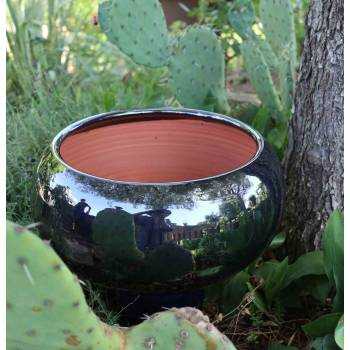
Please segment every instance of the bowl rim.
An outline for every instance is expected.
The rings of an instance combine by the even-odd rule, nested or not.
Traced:
[[[183,108],[173,108],[164,107],[160,108],[133,109],[127,110],[118,110],[102,113],[87,117],[70,124],[59,132],[53,139],[51,143],[51,150],[56,160],[69,170],[92,179],[101,181],[105,181],[116,184],[127,185],[150,186],[162,186],[183,185],[191,183],[196,183],[220,178],[237,172],[247,167],[255,161],[260,155],[264,148],[264,139],[260,133],[248,125],[241,121],[231,117],[216,113],[202,110]],[[240,128],[251,136],[257,144],[257,150],[255,154],[252,158],[242,165],[229,171],[208,177],[201,178],[182,181],[166,182],[140,182],[113,180],[97,176],[83,172],[71,166],[64,161],[60,154],[60,147],[64,139],[73,132],[84,126],[90,125],[98,121],[105,121],[111,119],[127,117],[137,114],[146,117],[151,117],[155,114],[163,114],[169,114],[180,115],[182,114],[216,121],[236,127]]]

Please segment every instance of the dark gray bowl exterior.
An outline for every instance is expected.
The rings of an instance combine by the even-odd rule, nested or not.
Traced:
[[[280,163],[260,134],[241,122],[232,118],[204,111],[166,108],[168,109],[138,110],[123,112],[112,112],[90,117],[69,126],[56,136],[50,149],[44,155],[38,169],[38,184],[40,212],[44,230],[49,234],[55,249],[76,273],[113,286],[135,291],[176,291],[200,288],[233,275],[257,258],[269,244],[277,231],[283,207],[283,187]],[[256,157],[247,165],[238,170],[215,177],[179,183],[151,184],[117,182],[98,178],[78,172],[64,163],[59,154],[59,145],[66,136],[74,130],[100,120],[124,118],[140,113],[147,117],[157,113],[176,113],[215,119],[244,129],[254,137],[259,147]],[[82,198],[91,208],[88,214],[81,203]],[[105,233],[109,237],[107,241],[103,241]]]

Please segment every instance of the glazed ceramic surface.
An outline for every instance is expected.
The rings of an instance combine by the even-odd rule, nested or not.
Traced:
[[[77,273],[81,273],[125,289],[145,292],[196,289],[224,279],[245,267],[262,253],[277,232],[283,205],[283,188],[280,164],[260,134],[241,122],[229,117],[202,111],[182,109],[155,109],[105,113],[84,119],[67,127],[56,136],[50,149],[44,155],[38,169],[38,180],[41,218],[56,250]]]

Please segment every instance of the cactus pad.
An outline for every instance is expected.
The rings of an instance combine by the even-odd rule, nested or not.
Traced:
[[[204,350],[208,349],[225,350],[234,350],[235,348],[229,340],[216,329],[200,311],[192,308],[173,309],[153,315],[149,319],[134,327],[128,328],[111,327],[101,322],[87,305],[78,280],[69,270],[52,249],[36,236],[20,226],[8,222],[7,227],[7,350],[14,350],[68,350],[72,349],[79,350],[143,350],[147,349],[156,350],[178,349],[185,350]]]
[[[269,42],[276,55],[279,57],[279,88],[281,95],[281,100],[285,109],[290,109],[293,101],[295,68],[297,63],[297,59],[295,31],[294,19],[292,5],[290,0],[260,0],[260,15],[267,41]]]
[[[109,337],[106,336],[104,327],[97,318],[90,310],[85,301],[83,293],[78,280],[69,270],[52,249],[36,236],[19,226],[8,222],[7,227],[7,344],[7,350],[70,349],[108,349],[115,344],[120,344],[117,332]]]
[[[194,26],[189,28],[183,35],[178,38],[177,43],[174,48],[169,67],[171,75],[171,84],[178,101],[185,107],[199,108],[205,106],[206,98],[211,95],[219,100],[222,110],[226,102],[225,79],[225,69],[224,56],[220,42],[213,31],[208,28],[201,26]]]
[[[99,21],[101,28],[105,33],[110,41],[115,45],[135,62],[146,66],[155,67],[160,67],[165,65],[169,56],[169,38],[164,14],[158,0],[107,0],[99,4]]]
[[[280,101],[273,83],[271,75],[267,64],[264,57],[259,49],[254,42],[248,41],[244,41],[241,45],[242,54],[244,58],[245,65],[250,78],[251,82],[255,89],[259,97],[275,117],[278,117],[282,109]]]
[[[271,74],[274,75],[277,73],[280,68],[280,62],[267,40],[262,38],[255,35],[254,36],[254,41],[257,46],[261,52],[265,60],[265,61],[269,68]]]
[[[251,0],[237,0],[232,4],[232,8],[228,16],[231,24],[233,28],[242,38],[246,39],[255,35],[252,30],[252,26],[255,20],[255,14],[253,5]]]
[[[293,11],[290,0],[260,0],[260,17],[265,35],[275,53],[283,60],[290,60],[295,67],[296,59],[296,46],[295,31]]]
[[[208,317],[198,310],[190,307],[178,309],[173,308],[168,311],[155,314],[149,319],[136,327],[131,328],[128,334],[128,350],[143,350],[147,349],[158,350],[166,350],[171,349],[178,350],[206,350],[210,349],[221,350],[234,350],[236,349],[225,335],[222,335],[209,321]]]

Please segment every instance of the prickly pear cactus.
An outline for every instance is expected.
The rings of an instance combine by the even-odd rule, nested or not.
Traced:
[[[250,78],[250,80],[260,98],[266,106],[276,117],[280,114],[282,110],[282,106],[280,102],[278,94],[276,90],[267,64],[259,48],[251,41],[244,41],[241,45],[242,54],[244,58],[245,65]]]
[[[210,349],[223,350],[231,350],[235,349],[231,342],[214,327],[200,311],[192,308],[172,309],[154,315],[139,325],[129,328],[110,327],[99,320],[87,305],[78,280],[69,270],[52,249],[36,236],[25,229],[12,223],[7,223],[7,350],[37,350],[41,349],[64,350],[74,349],[79,350],[143,350],[148,349],[161,350],[174,349],[191,350],[195,349],[200,350]]]
[[[272,49],[268,41],[267,40],[257,36],[254,33],[253,40],[255,44],[258,48],[263,56],[268,67],[272,76],[278,74],[278,70],[280,69],[280,62],[277,56]]]
[[[253,5],[251,0],[238,0],[232,3],[232,10],[229,14],[229,19],[231,24],[233,28],[242,38],[246,39],[251,38],[254,34],[252,30],[253,25],[255,20],[255,13]]]
[[[116,331],[110,332],[109,336],[105,336],[105,327],[90,310],[86,303],[78,280],[49,246],[45,244],[37,237],[20,226],[8,222],[7,227],[7,314],[7,350],[72,349],[111,349],[114,345],[121,346],[121,338]]]
[[[99,4],[99,21],[101,28],[106,34],[109,40],[138,64],[153,67],[168,67],[171,75],[170,82],[177,100],[185,107],[198,108],[213,104],[215,109],[221,112],[228,112],[230,108],[227,101],[224,72],[225,68],[224,55],[219,41],[214,32],[203,26],[190,27],[184,34],[178,37],[170,37],[166,25],[164,14],[158,0],[107,0]]]
[[[260,18],[263,25],[263,36],[257,34],[251,29],[256,19],[252,0],[238,0],[232,4],[228,17],[233,28],[241,37],[243,41],[241,48],[250,79],[260,99],[275,116],[277,111],[287,111],[291,109],[294,89],[294,74],[296,58],[296,48],[294,22],[292,7],[290,0],[260,0]],[[275,77],[276,86],[270,77]],[[259,71],[258,76],[251,75],[257,71]],[[254,65],[260,67],[255,69],[252,65],[253,60]],[[277,100],[275,94],[279,94]],[[282,118],[283,114],[278,113]],[[269,73],[265,68],[267,66]]]
[[[225,82],[225,65],[223,52],[219,41],[213,31],[208,28],[201,26],[194,26],[189,28],[183,35],[179,37],[173,51],[170,61],[169,68],[171,76],[171,84],[177,98],[182,105],[193,108],[204,105],[207,97],[212,94],[221,105],[217,107],[222,110],[229,109],[226,99]]]
[[[282,59],[291,60],[295,67],[296,59],[296,44],[294,20],[292,5],[290,0],[260,0],[260,6],[259,10],[260,14],[260,18],[263,25],[263,29],[267,39],[275,53]]]
[[[281,100],[286,109],[290,109],[293,101],[294,83],[294,73],[297,61],[295,29],[292,5],[290,0],[260,0],[260,18],[263,25],[263,29],[267,40],[275,53],[279,58],[280,64],[278,80],[279,78],[279,88],[281,92]]]
[[[99,10],[99,21],[101,28],[105,33],[110,41],[128,56],[136,63],[152,67],[160,67],[165,66],[169,55],[169,38],[165,18],[160,4],[158,0],[107,0],[100,3]]]
[[[168,311],[155,314],[146,321],[139,325],[130,329],[128,333],[128,339],[127,344],[129,344],[128,350],[143,350],[147,349],[160,350],[207,350],[211,349],[220,350],[232,350],[236,349],[225,335],[222,335],[213,325],[209,323],[209,319],[200,311],[194,308],[188,307],[178,309],[173,308]]]

